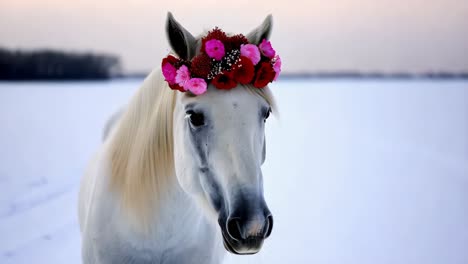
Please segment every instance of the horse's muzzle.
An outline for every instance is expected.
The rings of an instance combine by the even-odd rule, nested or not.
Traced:
[[[247,254],[256,254],[261,248],[265,239],[271,234],[273,226],[273,216],[268,211],[268,214],[264,216],[251,219],[239,217],[229,217],[226,222],[219,219],[219,223],[221,228],[225,249],[234,254],[244,255]]]

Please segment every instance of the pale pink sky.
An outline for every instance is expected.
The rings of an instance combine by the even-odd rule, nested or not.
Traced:
[[[159,65],[161,59],[169,50],[164,31],[164,24],[167,11],[172,11],[176,18],[195,35],[216,26],[233,33],[246,33],[259,24],[267,14],[272,13],[274,18],[274,29],[271,38],[273,45],[282,57],[285,71],[324,71],[341,70],[382,71],[386,72],[405,71],[417,72],[433,70],[468,71],[468,0],[321,0],[299,1],[295,0],[269,1],[242,0],[220,1],[185,1],[167,0],[163,1],[135,0],[131,1],[103,0],[1,0],[0,5],[0,46],[11,48],[56,48],[77,51],[93,51],[114,53],[120,55],[127,71],[147,71]]]

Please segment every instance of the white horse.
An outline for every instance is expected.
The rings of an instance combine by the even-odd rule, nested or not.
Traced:
[[[103,144],[90,164],[82,181],[79,200],[79,218],[82,237],[82,257],[84,263],[221,263],[226,251],[237,254],[254,254],[260,250],[264,240],[271,234],[273,219],[264,199],[261,166],[265,159],[265,121],[274,106],[273,98],[268,88],[258,89],[247,85],[227,91],[215,89],[209,85],[207,93],[197,97],[169,89],[159,68],[148,76],[127,107],[117,116],[111,119],[115,121],[108,131]],[[167,36],[174,51],[180,58],[191,59],[200,48],[200,40],[194,37],[176,21],[169,12],[167,20]],[[270,36],[272,19],[269,15],[262,24],[246,36],[252,44]]]

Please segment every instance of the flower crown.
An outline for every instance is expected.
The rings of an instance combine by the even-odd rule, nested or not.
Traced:
[[[236,87],[238,83],[243,84],[251,84],[257,88],[263,88],[269,83],[277,79],[281,70],[281,60],[272,47],[270,41],[263,39],[259,45],[250,44],[246,37],[241,34],[227,37],[226,33],[216,27],[203,37],[200,52],[201,53],[189,61],[180,59],[170,55],[162,60],[162,72],[171,89],[183,92],[189,91],[195,95],[199,95],[206,92],[208,83],[211,82],[216,88],[221,89],[228,90]]]

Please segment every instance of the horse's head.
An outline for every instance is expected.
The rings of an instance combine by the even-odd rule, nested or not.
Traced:
[[[206,93],[195,97],[187,93],[177,93],[173,118],[175,167],[178,180],[184,190],[195,198],[208,217],[219,224],[226,249],[234,254],[252,254],[259,251],[265,238],[270,235],[273,225],[273,217],[267,206],[263,196],[263,183],[261,167],[265,159],[265,122],[273,107],[272,98],[267,87],[262,89],[241,85],[230,90],[222,90],[216,89],[210,85]],[[167,31],[170,44],[179,57],[188,60],[195,56],[200,46],[200,40],[194,37],[168,14]],[[251,43],[256,43],[269,36],[271,28],[271,15],[260,26],[247,36]]]

